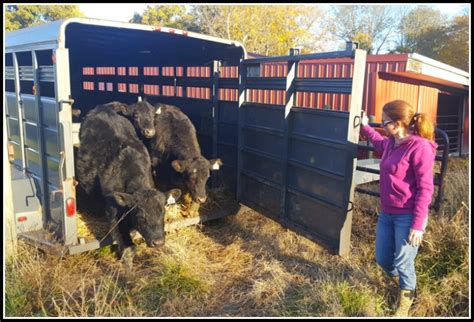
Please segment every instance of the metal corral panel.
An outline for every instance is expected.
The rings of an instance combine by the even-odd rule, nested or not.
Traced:
[[[368,55],[367,58],[364,82],[364,89],[362,106],[367,107],[367,111],[369,115],[376,115],[374,98],[370,95],[374,89],[374,85],[371,79],[372,75],[376,76],[378,72],[395,72],[406,71],[408,56],[407,54],[389,54],[385,55]],[[301,61],[297,73],[297,77],[306,78],[351,78],[353,70],[353,58],[332,58],[330,59],[308,60]],[[295,105],[300,107],[317,108],[324,108],[339,111],[348,111],[350,104],[350,95],[339,93],[329,93],[297,92]],[[271,104],[283,104],[283,96],[275,91],[252,90],[249,94],[253,100],[250,101]],[[260,77],[285,77],[286,73],[286,62],[272,63],[262,64]]]
[[[365,61],[365,52],[357,51],[356,58],[356,71],[348,77],[335,78],[334,76],[310,78],[296,72],[304,61],[302,56],[287,56],[287,67],[281,65],[272,72],[271,67],[279,57],[269,58],[270,63],[266,64],[264,59],[253,60],[244,60],[241,65],[242,80],[239,98],[239,143],[237,189],[238,200],[286,226],[324,245],[334,252],[344,255],[349,252],[352,208],[353,182],[362,96]],[[354,108],[348,112],[329,110],[298,108],[296,102],[297,92],[302,89],[309,92],[333,94],[337,92],[348,96],[352,101]],[[349,46],[347,51],[337,53],[341,56],[354,55]],[[272,95],[284,88],[281,101]]]

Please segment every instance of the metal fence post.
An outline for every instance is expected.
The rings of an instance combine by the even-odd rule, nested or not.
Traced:
[[[211,94],[212,106],[212,118],[213,122],[212,139],[212,158],[216,159],[218,155],[218,134],[219,112],[219,77],[221,62],[219,61],[213,61],[212,66],[212,90]],[[211,171],[211,187],[215,189],[217,182],[217,175],[218,175],[215,171]]]
[[[288,60],[288,72],[286,76],[285,101],[285,111],[284,118],[285,116],[284,129],[284,148],[283,153],[284,157],[282,161],[282,188],[283,186],[282,196],[280,204],[280,207],[282,211],[282,215],[285,219],[287,216],[287,210],[288,204],[287,199],[288,164],[289,138],[291,130],[291,108],[293,107],[294,103],[295,92],[294,87],[294,79],[296,78],[297,60]],[[296,54],[293,50],[291,53]]]
[[[242,128],[244,116],[243,105],[246,100],[246,89],[247,67],[244,63],[244,59],[241,59],[239,65],[239,72],[238,105],[238,137],[237,162],[236,199],[238,201],[240,201],[242,192],[241,189],[241,179],[242,161],[243,137],[242,132]]]
[[[347,152],[349,155],[346,167],[346,172],[351,183],[347,192],[348,199],[347,201],[348,207],[343,226],[340,232],[340,239],[338,252],[340,256],[348,255],[350,251],[350,243],[352,220],[353,200],[355,184],[354,175],[357,164],[357,146],[359,139],[359,131],[361,124],[361,110],[363,95],[363,90],[366,62],[366,52],[357,48],[357,44],[347,43],[347,50],[353,49],[354,55],[354,61],[352,85],[348,127],[347,132]]]

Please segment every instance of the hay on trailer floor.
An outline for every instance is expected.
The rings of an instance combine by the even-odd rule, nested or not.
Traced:
[[[229,192],[223,188],[219,188],[208,191],[208,200],[201,205],[193,201],[189,194],[185,194],[177,203],[165,206],[165,230],[167,227],[179,227],[175,224],[188,219],[210,215],[224,209],[234,209],[238,203],[233,198]],[[110,228],[105,216],[100,214],[94,208],[94,211],[84,210],[77,212],[77,228],[79,237],[83,237],[87,240],[91,240],[95,239],[100,240],[106,235]],[[134,240],[141,237],[134,234]]]

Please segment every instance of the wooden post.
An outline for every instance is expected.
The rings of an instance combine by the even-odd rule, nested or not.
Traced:
[[[7,146],[8,139],[7,139],[5,110],[3,113],[3,175],[4,206],[3,208],[4,232],[4,240],[6,259],[7,260],[11,259],[16,252],[16,230],[15,226],[13,205],[12,198],[11,177],[11,173],[9,160],[9,156]]]

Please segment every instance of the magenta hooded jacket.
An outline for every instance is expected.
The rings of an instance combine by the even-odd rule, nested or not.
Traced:
[[[393,137],[384,137],[368,125],[361,126],[361,134],[367,137],[374,147],[376,151],[382,155],[380,165],[380,193],[381,207],[383,212],[389,214],[413,214],[412,229],[423,231],[423,224],[428,215],[429,208],[434,190],[434,183],[433,168],[435,159],[437,144],[415,134],[412,135],[398,146],[394,147],[395,141]]]

